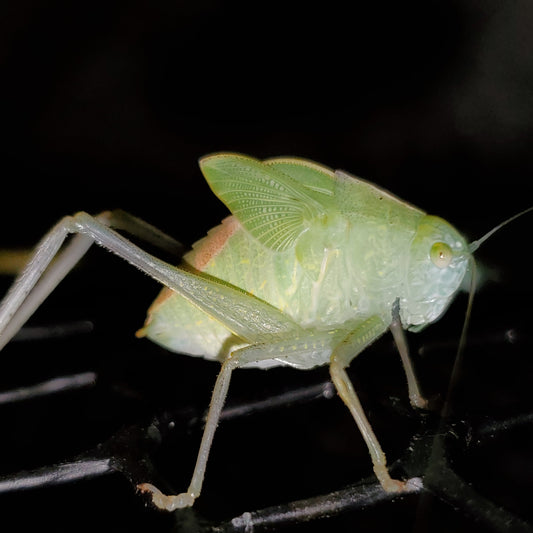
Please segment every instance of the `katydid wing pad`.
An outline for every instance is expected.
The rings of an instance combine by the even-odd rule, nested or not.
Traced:
[[[200,162],[200,166],[208,183],[214,192],[225,204],[250,234],[264,245],[275,251],[284,251],[293,246],[298,237],[309,227],[309,222],[323,212],[323,207],[301,184],[283,172],[274,165],[268,165],[256,159],[236,154],[223,153],[205,157]]]

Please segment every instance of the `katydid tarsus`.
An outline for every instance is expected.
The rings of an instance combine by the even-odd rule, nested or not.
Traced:
[[[390,329],[398,347],[407,378],[409,397],[413,407],[426,407],[409,358],[404,329],[418,331],[443,315],[473,264],[472,253],[493,231],[471,245],[445,220],[425,213],[370,183],[340,171],[334,171],[305,159],[277,158],[261,161],[238,154],[222,153],[201,158],[200,167],[214,193],[226,204],[232,214],[195,244],[177,268],[147,253],[115,230],[121,229],[163,248],[179,248],[180,244],[150,225],[121,211],[106,212],[94,217],[82,212],[62,219],[38,244],[33,256],[4,299],[0,308],[0,350],[95,241],[134,265],[165,286],[149,310],[148,317],[139,334],[173,351],[220,361],[221,369],[215,384],[196,464],[188,491],[177,495],[166,495],[147,482],[138,487],[151,495],[155,506],[168,510],[191,506],[200,493],[213,438],[234,368],[244,367],[266,368],[285,364],[302,370],[329,363],[332,382],[353,416],[368,447],[377,478],[385,491],[398,492],[420,486],[421,480],[396,480],[389,475],[385,457],[345,370],[366,347]],[[76,234],[63,250],[64,239],[70,234]]]

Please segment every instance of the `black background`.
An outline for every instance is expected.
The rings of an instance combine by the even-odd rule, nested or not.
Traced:
[[[209,190],[198,169],[197,159],[208,152],[230,150],[261,157],[296,154],[367,178],[429,212],[443,216],[474,239],[502,220],[531,205],[533,158],[533,8],[528,1],[375,2],[327,3],[180,1],[128,2],[38,2],[6,1],[0,9],[0,170],[1,174],[0,247],[31,247],[59,217],[82,209],[93,213],[117,207],[130,211],[190,245],[227,214]],[[8,473],[66,459],[103,441],[123,424],[136,423],[161,406],[190,402],[200,409],[206,406],[217,368],[203,361],[174,356],[133,337],[158,286],[117,259],[95,249],[34,318],[34,325],[91,319],[95,330],[78,338],[12,344],[0,362],[0,379],[5,389],[72,372],[94,369],[109,388],[2,409],[2,471]],[[270,418],[227,429],[212,459],[199,510],[220,520],[262,506],[327,492],[370,473],[370,463],[343,407],[337,400],[316,411],[284,411]],[[531,338],[527,325],[531,317],[531,217],[525,217],[495,236],[478,254],[498,283],[489,282],[475,305],[472,333],[480,351],[467,384],[477,409],[486,417],[531,411]],[[33,491],[0,497],[0,509],[10,509],[24,531],[38,526],[58,530],[172,529],[173,521],[146,508],[128,483],[114,478],[44,491]],[[426,358],[420,363],[432,393],[444,393],[448,375],[460,329],[465,301],[463,297],[443,321],[411,340],[416,348],[436,341],[450,344],[435,370]],[[501,468],[511,480],[489,470],[499,451],[475,466],[489,485],[510,487],[501,503],[529,520],[531,511],[519,503],[533,475],[530,453],[519,453]],[[397,394],[406,402],[398,359],[375,350],[356,367],[369,401]],[[235,395],[247,399],[275,382],[277,390],[328,377],[326,370],[307,374],[279,371],[251,372],[235,379]],[[335,527],[415,528],[415,504],[389,512],[353,516]],[[185,489],[197,442],[196,433],[188,444],[175,485]],[[521,341],[504,356],[500,343],[511,327]],[[382,439],[385,447],[402,449],[410,435],[395,440],[395,432]],[[463,517],[449,513],[450,525],[458,531]],[[531,429],[510,444],[531,443]],[[115,392],[135,390],[131,404]],[[229,456],[245,465],[232,467]],[[388,418],[378,432],[387,434]],[[449,527],[437,520],[432,529]],[[517,471],[529,482],[512,478]],[[347,450],[355,449],[358,465]]]

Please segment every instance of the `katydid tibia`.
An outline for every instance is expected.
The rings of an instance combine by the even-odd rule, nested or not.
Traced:
[[[15,282],[0,306],[0,350],[95,241],[137,267],[166,286],[148,311],[148,319],[139,334],[173,351],[215,360],[223,364],[217,378],[196,463],[188,491],[177,495],[166,495],[147,482],[138,487],[151,494],[154,505],[167,510],[191,506],[200,493],[213,438],[234,368],[286,365],[303,369],[329,364],[332,382],[353,416],[368,447],[377,478],[386,491],[399,492],[420,486],[419,480],[395,480],[388,473],[385,456],[345,371],[351,360],[390,328],[398,347],[406,373],[411,404],[422,408],[426,406],[410,362],[403,329],[419,330],[442,316],[473,265],[472,253],[485,238],[470,245],[449,223],[410,205],[370,183],[301,158],[276,158],[263,161],[236,154],[222,153],[202,158],[199,166],[213,191],[233,214],[196,243],[178,268],[150,255],[114,230],[123,229],[163,248],[179,248],[180,244],[150,225],[121,211],[106,212],[94,217],[82,212],[61,220],[39,243],[32,258]],[[69,233],[77,234],[65,247],[57,261],[51,262]]]

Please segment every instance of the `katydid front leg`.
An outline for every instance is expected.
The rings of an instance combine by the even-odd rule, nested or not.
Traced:
[[[407,379],[409,396],[410,402],[413,407],[424,409],[428,409],[429,403],[427,399],[422,394],[420,390],[419,382],[416,376],[409,354],[409,350],[405,333],[401,322],[399,310],[399,299],[397,299],[393,305],[392,312],[392,321],[390,325],[390,329],[399,352]]]

